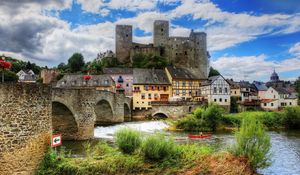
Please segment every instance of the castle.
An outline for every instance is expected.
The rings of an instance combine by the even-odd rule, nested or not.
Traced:
[[[202,32],[194,32],[193,29],[188,37],[169,37],[169,21],[157,20],[154,22],[153,37],[153,44],[142,44],[133,42],[132,38],[132,26],[128,25],[116,25],[116,56],[121,63],[125,63],[132,62],[132,57],[136,54],[148,54],[157,55],[165,57],[175,66],[179,68],[183,68],[188,70],[197,77],[201,79],[207,79],[208,75],[209,61],[209,56],[207,50],[206,33]]]

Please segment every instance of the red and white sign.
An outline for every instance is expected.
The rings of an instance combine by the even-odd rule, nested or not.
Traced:
[[[51,139],[51,145],[52,147],[56,147],[62,145],[62,139],[61,134],[56,134],[58,135],[53,135]]]

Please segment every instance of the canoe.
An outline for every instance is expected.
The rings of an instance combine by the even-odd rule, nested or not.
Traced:
[[[199,135],[190,135],[192,134],[188,135],[188,138],[196,139],[199,138],[209,138],[212,136],[210,134],[206,134],[205,136],[205,134]]]

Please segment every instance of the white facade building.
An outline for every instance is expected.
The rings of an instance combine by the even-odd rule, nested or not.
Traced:
[[[202,83],[200,88],[201,90],[201,95],[208,100],[209,103],[212,102],[216,103],[229,109],[230,105],[230,87],[229,83],[225,80],[223,76],[219,75],[220,76],[215,76],[211,77],[206,81]]]
[[[277,88],[269,87],[265,94],[264,95],[264,99],[262,99],[261,103],[261,107],[266,110],[278,110],[284,107],[289,106],[297,106],[297,97],[289,93],[286,89],[282,88]]]

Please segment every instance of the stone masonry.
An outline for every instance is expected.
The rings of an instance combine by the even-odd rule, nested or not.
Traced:
[[[50,144],[50,139],[52,130],[51,123],[51,91],[50,87],[33,84],[21,84],[0,84],[0,163],[0,175],[23,174],[33,174],[36,169],[46,150]]]
[[[162,20],[157,20],[154,22],[153,33],[153,44],[141,44],[132,42],[132,26],[128,25],[116,25],[116,57],[123,63],[132,62],[132,58],[134,54],[159,55],[165,57],[175,66],[179,68],[187,69],[196,76],[200,79],[208,79],[209,60],[209,56],[207,50],[207,44],[206,33],[202,32],[197,32],[191,31],[189,37],[179,37],[169,36],[169,22]]]

